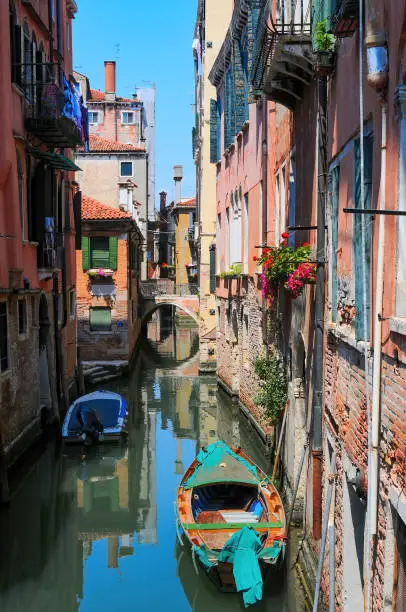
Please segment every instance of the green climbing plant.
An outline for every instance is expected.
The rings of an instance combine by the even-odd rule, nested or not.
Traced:
[[[255,371],[259,379],[259,388],[255,398],[255,404],[264,409],[265,416],[273,426],[279,420],[281,411],[284,409],[288,398],[288,382],[285,367],[283,363],[278,357],[275,350],[269,356],[256,358],[254,362]]]

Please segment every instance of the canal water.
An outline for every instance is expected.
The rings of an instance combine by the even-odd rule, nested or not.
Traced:
[[[218,390],[215,378],[198,377],[198,331],[186,321],[172,322],[160,314],[148,326],[148,339],[143,342],[131,375],[108,386],[126,396],[129,404],[129,437],[121,444],[107,445],[82,456],[78,449],[63,449],[51,444],[14,478],[11,506],[0,513],[0,612],[117,612],[194,611],[198,612],[243,611],[240,596],[233,594],[221,594],[201,571],[197,576],[187,549],[180,546],[176,536],[174,507],[175,493],[182,474],[201,447],[220,438],[230,444],[242,447],[264,470],[269,471],[269,462],[262,453],[260,442],[230,398]],[[306,610],[291,562],[295,544],[293,540],[289,549],[286,570],[275,578],[270,577],[264,588],[264,600],[252,609],[279,612]]]

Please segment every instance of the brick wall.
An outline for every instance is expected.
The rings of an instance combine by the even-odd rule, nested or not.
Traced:
[[[335,441],[338,451],[334,514],[336,533],[335,559],[336,563],[336,605],[339,610],[342,603],[341,592],[343,577],[343,497],[344,468],[341,459],[341,451],[348,457],[346,469],[358,468],[367,474],[367,466],[368,436],[365,403],[364,357],[359,348],[339,339],[331,331],[328,335],[326,358],[326,385],[325,406],[326,430]],[[406,366],[383,355],[382,371],[381,420],[381,432],[379,474],[378,529],[373,554],[373,611],[382,611],[385,564],[389,562],[385,557],[385,543],[391,505],[387,502],[391,489],[406,494],[406,436],[405,432],[406,412]],[[323,583],[325,594],[329,591],[327,573]],[[324,474],[328,474],[329,468],[325,461]],[[363,489],[367,486],[364,480]]]

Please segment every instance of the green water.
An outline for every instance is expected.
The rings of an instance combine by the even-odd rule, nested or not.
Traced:
[[[187,549],[177,543],[174,516],[175,491],[181,477],[201,446],[220,438],[233,445],[240,445],[264,470],[269,470],[269,463],[262,453],[260,443],[237,408],[226,395],[218,391],[215,379],[197,376],[196,330],[169,327],[164,334],[153,331],[149,334],[155,341],[144,343],[130,378],[109,384],[109,388],[121,392],[129,402],[129,433],[126,442],[97,449],[84,458],[77,449],[69,452],[51,444],[14,478],[12,502],[8,510],[0,512],[0,612],[115,612],[186,611],[212,612],[243,610],[239,595],[221,594],[202,572],[197,576]],[[287,562],[286,572],[265,584],[263,602],[252,609],[287,612],[305,609],[295,576]]]

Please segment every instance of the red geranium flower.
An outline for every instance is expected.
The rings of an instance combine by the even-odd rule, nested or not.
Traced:
[[[309,242],[306,242],[301,246],[305,247],[309,247],[311,246]]]
[[[255,255],[253,258],[253,261],[257,261],[258,259],[257,255],[256,257]]]
[[[280,246],[286,246],[287,244],[287,240],[285,239],[283,240],[282,240],[280,244],[282,245]]]
[[[281,235],[281,237],[285,239],[289,238],[289,233],[287,232],[283,232]]]
[[[168,264],[164,262],[164,263],[161,264],[162,267],[165,268],[169,265]]]

